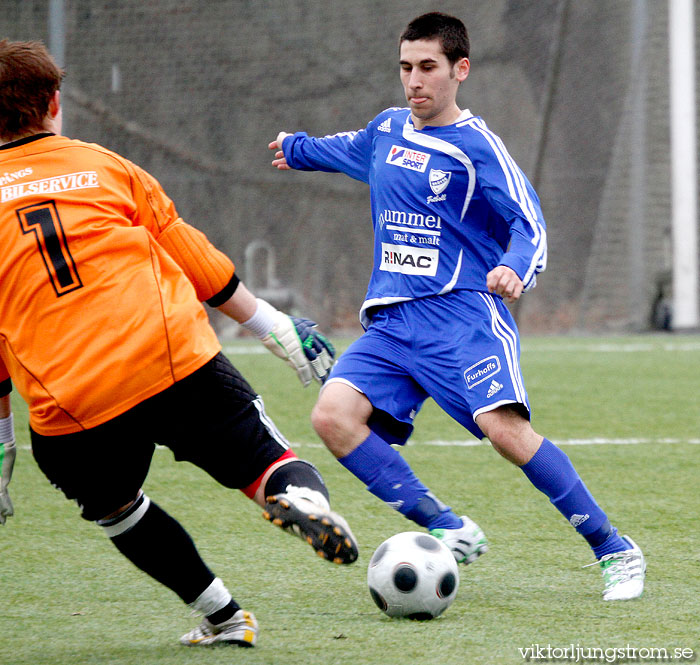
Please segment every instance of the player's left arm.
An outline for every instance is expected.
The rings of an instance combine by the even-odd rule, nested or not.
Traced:
[[[547,243],[546,226],[537,194],[524,174],[509,154],[501,141],[483,125],[475,124],[470,135],[470,156],[476,169],[479,187],[493,209],[508,227],[509,241],[508,247],[498,262],[498,266],[487,275],[487,286],[491,292],[501,295],[510,302],[520,297],[521,293],[535,287],[537,275],[545,270],[547,259]]]
[[[490,292],[501,296],[509,303],[515,302],[523,293],[536,285],[536,276],[546,268],[547,247],[546,242],[546,231],[543,221],[531,220],[516,216],[510,220],[510,240],[508,248],[501,258],[498,265],[487,274],[487,287]]]
[[[313,380],[324,383],[334,362],[335,352],[333,345],[316,329],[316,322],[289,316],[277,310],[264,300],[256,298],[238,279],[233,262],[210,242],[204,233],[186,223],[178,216],[174,205],[155,178],[132,164],[138,184],[136,192],[141,195],[140,205],[145,211],[140,220],[147,226],[158,242],[180,266],[194,286],[199,299],[216,308],[254,332],[268,349],[288,363],[297,373],[305,387]]]
[[[508,248],[499,261],[499,266],[510,268],[521,280],[523,284],[523,291],[528,291],[536,285],[536,277],[546,269],[547,257],[547,243],[546,228],[540,212],[540,216],[527,219],[522,217],[514,217],[509,220],[510,230],[510,240]]]
[[[174,204],[154,177],[134,164],[127,162],[131,175],[133,196],[136,210],[133,220],[135,224],[146,227],[158,243],[180,267],[193,285],[200,301],[207,302],[219,295],[222,302],[232,291],[231,281],[234,275],[235,267],[231,259],[212,244],[203,232],[187,223],[179,216]]]
[[[331,342],[318,330],[315,322],[307,319],[290,316],[278,310],[265,300],[255,297],[242,282],[238,281],[232,294],[228,299],[217,307],[220,311],[238,322],[258,337],[266,348],[294,369],[303,385],[307,386],[314,380],[321,384],[327,379],[335,360],[335,349]]]

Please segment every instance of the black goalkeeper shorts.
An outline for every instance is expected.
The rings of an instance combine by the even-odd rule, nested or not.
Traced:
[[[289,450],[289,445],[264,412],[262,400],[224,355],[220,353],[189,376],[119,416],[97,427],[66,435],[46,436],[31,431],[32,448],[37,464],[52,484],[80,506],[85,520],[99,520],[115,512],[135,499],[146,478],[156,444],[165,445],[173,451],[176,460],[191,462],[208,473],[221,484],[230,488],[244,488],[256,481],[266,469]]]

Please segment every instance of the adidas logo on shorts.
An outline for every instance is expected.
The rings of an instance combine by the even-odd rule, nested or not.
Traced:
[[[503,384],[501,384],[494,380],[492,380],[491,384],[487,393],[487,398],[491,398],[503,388]]]

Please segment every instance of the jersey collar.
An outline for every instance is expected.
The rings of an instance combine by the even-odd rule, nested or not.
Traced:
[[[455,124],[461,123],[473,117],[473,115],[469,109],[464,109],[456,120],[448,126],[457,125]],[[406,124],[410,124],[413,128],[414,124],[411,116],[410,109],[406,109],[408,110],[408,115],[406,120]],[[439,128],[436,126],[431,126],[427,125],[424,129],[434,129]],[[421,130],[415,130],[418,131],[423,131]]]
[[[9,149],[17,147],[37,140],[43,138],[50,136],[54,136],[53,132],[44,132],[19,139],[0,145],[0,150]]]

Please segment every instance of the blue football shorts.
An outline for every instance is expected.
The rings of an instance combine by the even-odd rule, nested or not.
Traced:
[[[375,409],[385,413],[397,422],[393,432],[403,432],[390,443],[405,443],[412,430],[413,421],[427,397],[432,397],[440,407],[480,440],[484,435],[474,421],[478,415],[506,404],[519,404],[524,416],[529,417],[530,408],[519,365],[520,347],[516,324],[502,299],[485,292],[462,290],[442,295],[403,302],[376,309],[366,332],[341,355],[327,382],[343,382],[365,394]],[[387,433],[386,418],[378,418],[380,435]]]

